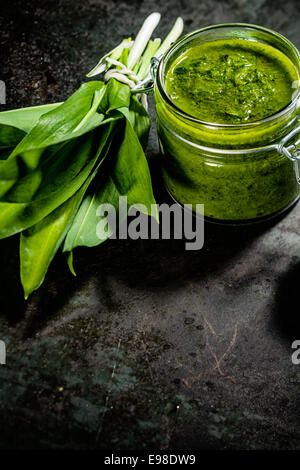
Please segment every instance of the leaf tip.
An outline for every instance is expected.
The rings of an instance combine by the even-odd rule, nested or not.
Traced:
[[[70,251],[67,259],[67,263],[71,273],[72,273],[75,278],[77,275],[74,268],[73,259],[73,251]]]

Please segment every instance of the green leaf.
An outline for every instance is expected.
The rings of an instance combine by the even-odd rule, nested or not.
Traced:
[[[87,113],[76,127],[72,132],[78,132],[91,118],[98,110],[101,101],[105,93],[105,88],[107,87],[103,87],[100,89],[96,89],[94,92],[92,104],[88,112]]]
[[[0,160],[0,198],[4,202],[6,192],[18,183],[19,178],[24,175],[24,171],[28,173],[37,169],[47,154],[48,147],[66,142],[90,131],[97,127],[105,121],[103,114],[95,113],[81,129],[77,132],[72,132],[89,111],[91,106],[95,90],[100,89],[105,86],[102,82],[90,82],[83,85],[64,103],[41,115],[37,123],[19,143],[14,149],[6,161]]]
[[[99,107],[99,111],[103,113],[110,113],[114,110],[125,107],[127,109],[130,105],[131,97],[131,92],[129,86],[118,81],[114,79],[110,79],[106,86],[105,93]]]
[[[99,126],[104,119],[104,114],[95,113],[78,132],[73,132],[86,115],[90,110],[93,103],[95,90],[99,90],[105,86],[102,82],[88,82],[83,85],[67,100],[62,104],[54,109],[42,115],[37,123],[14,150],[10,157],[12,159],[17,157],[22,159],[25,165],[31,169],[35,169],[38,165],[44,149],[50,146],[65,142],[88,132]]]
[[[1,166],[1,161],[6,160],[8,158],[14,147],[8,147],[10,148],[0,149],[0,164]]]
[[[34,171],[27,173],[25,172],[23,177],[19,179],[16,185],[6,192],[6,201],[0,202],[0,238],[4,238],[26,229],[35,224],[71,197],[83,184],[93,169],[101,155],[112,130],[114,122],[95,130],[62,145],[54,146],[46,150],[42,164]],[[0,181],[0,192],[1,190],[1,179]],[[13,168],[8,170],[13,172]],[[9,173],[5,176],[9,178]]]
[[[99,90],[105,86],[102,82],[89,82],[78,89],[64,104],[59,106],[54,110],[42,115],[38,123],[21,141],[16,147],[7,160],[0,162],[0,198],[1,202],[24,202],[23,200],[17,199],[12,199],[12,194],[6,195],[10,189],[18,191],[14,186],[19,186],[21,179],[36,170],[40,171],[40,166],[52,166],[49,160],[49,154],[55,154],[57,150],[64,144],[81,136],[102,125],[117,119],[116,115],[112,115],[106,118],[103,114],[95,113],[88,120],[77,132],[73,132],[79,124],[89,112],[93,102],[95,90]],[[31,177],[30,175],[27,184],[30,185]],[[71,147],[75,143],[70,143]]]
[[[16,146],[23,138],[26,134],[26,132],[22,131],[22,130],[12,126],[0,124],[0,150],[5,149],[12,148]]]
[[[70,252],[69,253],[67,259],[67,263],[71,273],[72,273],[75,278],[77,276],[74,268],[73,259],[73,251],[72,251]]]
[[[109,132],[102,145],[102,158],[81,187],[74,195],[44,218],[27,230],[22,232],[20,242],[21,279],[24,290],[25,298],[28,298],[29,294],[35,290],[42,284],[49,266],[58,249],[63,241],[87,189],[91,182],[95,177],[100,166],[108,153],[113,137],[113,132]],[[72,273],[76,276],[73,266],[73,255],[71,253],[68,259],[68,264]]]
[[[44,279],[49,266],[63,240],[74,215],[83,196],[82,191],[78,191],[75,195],[51,213],[37,224],[21,234],[20,245],[20,266],[21,280],[24,290],[25,300],[35,290],[40,287]]]
[[[94,182],[83,201],[68,233],[66,237],[63,250],[70,251],[79,246],[97,246],[111,236],[112,232],[110,229],[105,238],[99,239],[96,232],[96,228],[99,221],[96,212],[99,205],[108,203],[114,205],[117,215],[119,210],[119,196],[127,196],[129,206],[137,204],[142,204],[146,206],[148,214],[151,214],[151,205],[156,203],[153,194],[150,174],[146,158],[140,143],[129,120],[125,119],[123,133],[119,147],[112,146],[109,158],[107,158],[106,163],[101,169],[101,173],[95,178]]]
[[[0,113],[0,160],[6,160],[10,154],[23,138],[34,126],[42,115],[59,106],[60,102],[56,104],[53,104],[6,111]]]
[[[7,111],[0,112],[0,126],[11,126],[24,131],[27,134],[37,122],[42,115],[56,108],[63,103],[55,103],[51,104],[44,105],[11,110]]]
[[[150,126],[151,128],[151,121],[150,117],[148,113],[134,95],[131,98],[129,107],[122,107],[117,110],[122,113],[130,122],[143,148],[145,149],[148,141]]]

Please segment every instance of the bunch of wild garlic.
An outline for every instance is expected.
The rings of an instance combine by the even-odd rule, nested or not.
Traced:
[[[66,102],[4,112],[0,113],[0,239],[20,233],[20,269],[25,298],[41,285],[53,258],[60,247],[69,254],[68,261],[73,274],[72,250],[78,246],[96,246],[111,235],[110,230],[102,240],[96,236],[97,215],[96,210],[101,203],[112,203],[118,211],[119,195],[127,196],[128,206],[143,204],[151,212],[151,204],[155,204],[149,170],[143,148],[147,141],[150,124],[145,95],[135,95],[130,91],[148,75],[152,56],[161,56],[181,34],[183,25],[180,17],[163,43],[158,39],[150,40],[152,34],[160,19],[159,13],[153,13],[145,21],[135,40],[127,39],[109,53],[104,56],[88,76],[105,73],[103,81],[90,81],[83,84]]]

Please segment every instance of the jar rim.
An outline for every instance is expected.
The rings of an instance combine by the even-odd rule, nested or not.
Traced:
[[[210,128],[227,129],[244,129],[266,124],[271,123],[277,119],[289,113],[300,99],[300,84],[297,90],[293,93],[292,98],[286,106],[274,114],[265,118],[247,123],[231,124],[216,123],[202,120],[185,112],[174,103],[169,96],[165,88],[163,75],[165,66],[167,61],[178,48],[187,41],[206,31],[222,28],[240,27],[245,29],[261,31],[279,39],[295,53],[298,58],[300,65],[300,52],[286,37],[268,28],[256,25],[245,23],[226,23],[222,24],[211,25],[194,31],[178,39],[162,57],[159,64],[156,76],[156,82],[159,93],[167,104],[173,109],[176,114],[185,119],[190,121]],[[247,40],[254,40],[252,39],[244,39]]]

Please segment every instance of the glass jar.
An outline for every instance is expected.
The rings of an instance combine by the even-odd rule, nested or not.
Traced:
[[[204,42],[220,39],[239,38],[257,41],[272,46],[289,58],[300,76],[300,53],[286,38],[277,33],[262,27],[243,24],[225,24],[205,28],[187,35],[176,42],[160,60],[154,60],[155,87],[154,92],[158,135],[162,156],[162,168],[163,178],[168,191],[179,204],[204,204],[205,217],[212,221],[224,223],[248,223],[264,220],[284,211],[298,200],[300,193],[298,163],[300,152],[297,148],[300,144],[300,124],[299,117],[300,93],[299,82],[294,82],[295,91],[289,104],[279,112],[262,120],[243,124],[220,124],[205,122],[185,113],[172,102],[165,89],[165,78],[169,67],[185,50]]]

